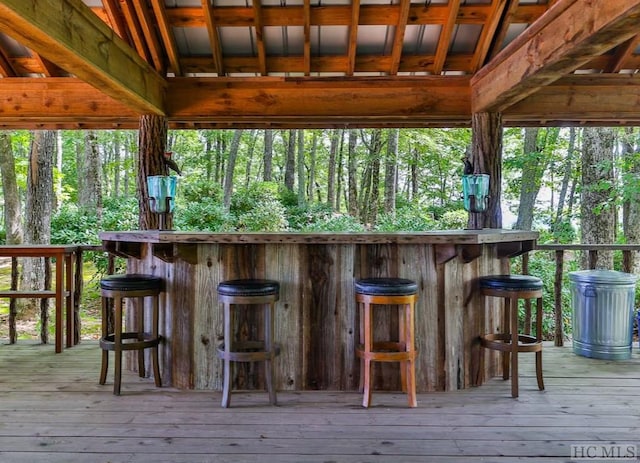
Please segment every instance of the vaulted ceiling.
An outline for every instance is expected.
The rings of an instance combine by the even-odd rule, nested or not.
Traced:
[[[472,112],[501,112],[506,125],[640,124],[640,79],[640,0],[103,0],[0,0],[0,128],[136,128],[141,114],[165,115],[173,128],[288,127],[398,127],[469,126]]]

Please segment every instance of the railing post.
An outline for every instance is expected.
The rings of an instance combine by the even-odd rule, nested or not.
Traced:
[[[563,260],[564,250],[555,250],[556,270],[554,284],[554,299],[555,305],[554,309],[555,321],[554,345],[559,347],[563,346],[564,336],[562,306],[562,289],[563,267]]]
[[[9,304],[9,340],[10,344],[15,344],[17,341],[17,331],[16,327],[17,309],[17,302],[16,298],[11,298]],[[10,289],[15,292],[18,288],[19,274],[18,259],[15,257],[11,257],[11,284]]]
[[[42,344],[48,344],[49,334],[49,315],[48,311],[49,305],[49,298],[40,298],[40,320],[41,324],[40,331],[40,336]],[[44,268],[45,272],[44,279],[44,290],[50,290],[52,281],[50,257],[44,257]]]
[[[525,314],[524,318],[523,333],[529,335],[531,334],[532,323],[531,312],[531,299],[525,299],[524,304]],[[529,256],[527,252],[522,255],[522,273],[525,275],[529,275]],[[539,326],[538,329],[542,329]]]
[[[628,250],[623,250],[622,252],[623,258],[622,262],[623,272],[628,273],[632,273],[632,268],[633,264],[632,259],[632,251]]]

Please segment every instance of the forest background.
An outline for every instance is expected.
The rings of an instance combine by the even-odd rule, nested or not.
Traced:
[[[411,231],[466,228],[467,220],[461,193],[462,160],[470,145],[471,129],[377,129],[275,130],[170,130],[167,146],[180,170],[173,229],[211,231]],[[635,128],[554,128],[506,128],[503,134],[502,208],[504,228],[533,229],[540,232],[539,243],[640,243],[640,146],[640,131]],[[117,130],[93,131],[44,131],[0,131],[0,169],[2,176],[2,207],[1,240],[8,244],[76,243],[99,244],[98,231],[138,229],[138,202],[136,194],[137,131]],[[554,265],[551,256],[533,252],[529,273],[542,277],[548,292],[544,331],[553,333],[553,285]],[[620,258],[614,253],[598,253],[598,268],[617,268]],[[22,285],[36,288],[42,279],[37,265],[24,273]],[[573,256],[566,271],[579,269],[581,257]],[[98,274],[102,268],[98,257],[95,262]],[[22,317],[33,317],[26,308]]]

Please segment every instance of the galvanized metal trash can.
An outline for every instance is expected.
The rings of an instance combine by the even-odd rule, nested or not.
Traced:
[[[573,350],[575,354],[599,359],[620,360],[627,359],[631,357],[634,310],[635,289],[637,276],[622,272],[607,270],[586,270],[569,273],[572,307]]]

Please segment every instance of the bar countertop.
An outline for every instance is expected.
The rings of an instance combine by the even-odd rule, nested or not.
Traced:
[[[290,232],[226,232],[222,233],[206,232],[188,232],[157,230],[135,231],[107,231],[100,233],[100,238],[104,241],[120,241],[154,243],[239,243],[254,244],[277,243],[329,244],[485,244],[506,242],[535,240],[539,237],[537,232],[518,230],[496,229],[483,229],[481,230],[444,230],[417,232],[314,232],[310,233]]]

